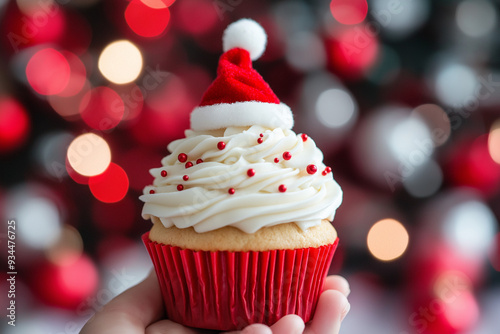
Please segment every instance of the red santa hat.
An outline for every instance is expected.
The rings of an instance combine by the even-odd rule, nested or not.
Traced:
[[[224,32],[223,41],[224,54],[220,57],[217,73],[217,77],[204,94],[200,105],[191,112],[191,129],[198,131],[220,129],[232,126],[246,126],[259,125],[271,128],[282,128],[291,129],[293,125],[293,117],[290,108],[280,101],[266,82],[252,67],[252,60],[258,59],[265,50],[267,39],[264,29],[255,21],[248,19],[242,19],[229,25]]]

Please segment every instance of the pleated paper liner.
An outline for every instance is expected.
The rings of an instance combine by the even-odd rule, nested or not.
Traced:
[[[326,276],[339,239],[332,244],[319,247],[290,250],[277,250],[257,252],[201,251],[194,251],[157,243],[149,240],[149,231],[141,237],[152,259],[160,285],[166,309],[167,318],[187,326],[199,328],[221,330],[239,330],[252,323],[260,323],[271,325],[287,314],[297,314],[306,322],[312,318]]]

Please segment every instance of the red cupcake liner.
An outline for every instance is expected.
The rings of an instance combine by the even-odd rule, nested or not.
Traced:
[[[149,241],[149,231],[141,237],[152,259],[162,292],[168,319],[191,327],[220,330],[239,330],[252,323],[262,323],[270,326],[287,314],[297,314],[306,322],[312,318],[322,287],[339,240],[338,237],[334,243],[316,248],[307,248],[291,250],[254,251],[242,252],[216,251],[195,251]]]

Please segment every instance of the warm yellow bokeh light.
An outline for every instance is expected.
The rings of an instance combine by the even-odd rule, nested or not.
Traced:
[[[143,60],[141,52],[135,45],[128,41],[124,40],[120,40],[109,44],[102,52],[99,58],[98,65],[99,69],[103,76],[107,78],[110,81],[116,84],[124,84],[132,82],[138,77],[142,70]]]
[[[390,261],[396,259],[402,255],[407,248],[409,241],[409,236],[404,226],[399,222],[393,219],[383,219],[374,224],[369,231],[367,238],[367,242],[368,248],[371,254],[378,259],[384,261]]]
[[[108,167],[111,161],[111,153],[110,148],[106,141],[101,137],[92,133],[88,133],[79,136],[72,141],[68,148],[67,155],[69,163],[74,170],[80,174],[86,176],[94,176],[103,173]]]
[[[488,146],[489,152],[492,158],[496,163],[500,164],[500,119],[493,124],[488,137]]]

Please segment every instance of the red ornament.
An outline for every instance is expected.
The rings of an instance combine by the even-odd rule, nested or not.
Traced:
[[[155,190],[152,189],[148,192],[151,194],[155,194]]]
[[[274,162],[277,163],[279,163],[279,158],[274,158]]]
[[[283,158],[286,160],[290,160],[292,158],[292,154],[289,152],[287,151],[283,153]]]
[[[313,164],[309,164],[311,165],[308,165],[306,169],[308,174],[312,174],[311,175],[316,173],[317,171],[317,166]]]
[[[166,177],[168,175],[166,170],[162,170],[161,172],[161,176],[164,177]]]
[[[219,143],[218,141],[217,147],[219,150],[223,150],[226,146],[226,143],[222,141],[220,141]]]
[[[188,162],[185,164],[185,168],[189,168],[193,166],[193,163],[192,162]]]
[[[185,187],[181,184],[179,184],[178,186],[177,184],[177,189],[178,191],[182,191],[184,188]]]
[[[287,189],[285,185],[283,184],[281,184],[278,189],[279,189],[279,191],[283,193],[284,191],[285,193]]]
[[[254,176],[255,174],[255,170],[253,169],[248,169],[247,171],[247,175],[250,177]]]
[[[203,160],[201,159],[197,159],[196,162],[198,164],[203,163]]]
[[[188,157],[187,158],[187,154],[183,153],[180,153],[178,156],[178,158],[179,162],[183,163],[186,162]]]
[[[189,180],[189,176],[188,175],[184,175],[183,178],[184,181],[188,181]]]
[[[258,138],[257,140],[258,144],[261,144],[263,142],[263,138]]]
[[[308,135],[304,133],[300,135],[302,136],[301,137],[303,141],[303,142],[307,141],[308,137]]]
[[[228,191],[229,194],[232,195],[235,193],[235,189],[234,188],[230,188]]]

